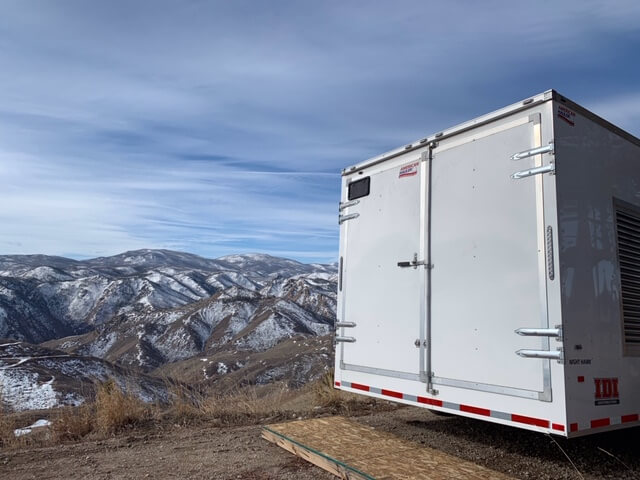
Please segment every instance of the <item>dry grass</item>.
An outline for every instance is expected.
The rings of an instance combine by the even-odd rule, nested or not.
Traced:
[[[216,420],[220,423],[227,425],[253,423],[262,419],[278,417],[284,414],[282,405],[289,393],[285,388],[266,389],[260,389],[256,387],[248,387],[223,395],[215,395],[205,398],[201,406],[202,412],[208,417]]]
[[[16,436],[14,432],[17,428],[22,428],[33,423],[33,416],[24,415],[15,415],[9,413],[4,409],[0,399],[0,449],[21,448],[44,445],[50,443],[50,431],[46,428],[39,428],[33,429],[32,433],[24,435]]]
[[[2,397],[2,392],[0,389],[0,448],[7,448],[20,445],[24,442],[24,439],[15,436],[14,432],[17,427],[15,417],[7,412],[5,408],[5,404]]]
[[[4,448],[14,443],[16,439],[14,432],[15,427],[13,419],[9,415],[5,413],[0,399],[0,447]]]
[[[88,404],[77,407],[69,407],[61,409],[58,413],[57,417],[52,423],[51,429],[53,438],[59,442],[68,441],[75,441],[79,440],[93,431],[95,419],[95,409],[93,405]]]
[[[248,386],[221,393],[203,393],[174,384],[171,385],[172,397],[171,403],[167,406],[155,408],[155,419],[162,421],[168,421],[177,425],[190,425],[195,423],[210,422],[219,425],[244,425],[256,423],[266,419],[280,418],[292,414],[284,405],[300,393],[296,391],[292,391],[283,385],[275,384],[264,386]]]
[[[219,425],[244,425],[276,421],[294,417],[306,417],[330,413],[355,414],[381,408],[396,408],[393,404],[371,398],[344,392],[334,388],[333,370],[330,370],[316,381],[299,390],[291,390],[281,383],[262,386],[249,386],[220,394],[199,394],[181,389],[173,388],[173,400],[170,406],[161,410],[158,418],[167,419],[177,425],[187,425],[209,421]]]
[[[387,401],[346,392],[335,388],[334,370],[331,369],[315,382],[311,386],[315,401],[319,407],[327,413],[347,415],[357,415],[380,409],[387,410],[398,408],[398,404],[392,403]]]
[[[158,406],[154,408],[156,418],[160,420],[169,420],[171,423],[181,425],[189,425],[201,421],[204,416],[202,409],[202,404],[205,397],[201,394],[190,390],[180,385],[172,384],[170,389],[171,393],[171,401],[169,405],[164,407]]]
[[[339,407],[345,400],[345,395],[339,390],[334,387],[334,370],[332,369],[324,374],[313,386],[313,392],[319,405],[325,407]]]
[[[150,407],[143,402],[136,396],[132,394],[123,392],[121,388],[112,379],[99,386],[96,393],[95,406],[95,429],[100,432],[106,434],[112,434],[121,430],[126,427],[135,425],[142,422],[150,417]]]
[[[29,445],[57,444],[63,442],[78,441],[85,437],[100,438],[116,434],[126,429],[138,427],[188,426],[207,422],[215,425],[230,426],[273,422],[296,417],[304,417],[328,414],[357,414],[386,407],[386,402],[343,392],[334,388],[333,371],[329,371],[321,378],[299,390],[290,390],[285,385],[249,386],[222,394],[205,394],[180,384],[167,382],[172,397],[169,405],[155,405],[145,404],[135,395],[125,392],[112,379],[96,387],[95,402],[75,407],[66,407],[51,411],[40,418],[51,418],[52,425],[31,434],[18,437],[14,436],[14,429],[29,424],[18,414],[8,414],[0,409],[0,448],[16,448]]]
[[[0,448],[17,448],[36,445],[49,445],[69,441],[77,441],[90,434],[98,436],[104,436],[116,433],[127,427],[139,424],[150,416],[151,409],[135,396],[123,392],[114,381],[110,380],[97,387],[95,402],[75,407],[66,407],[50,411],[42,417],[48,417],[51,421],[51,427],[35,429],[32,433],[15,437],[14,429],[27,425],[29,415],[21,414],[9,414],[0,409]]]
[[[154,408],[155,419],[161,422],[168,421],[175,425],[190,425],[195,423],[210,422],[217,425],[244,425],[257,423],[268,418],[282,417],[284,414],[283,403],[293,394],[285,388],[280,386],[263,387],[249,386],[222,394],[205,394],[179,388],[174,388],[172,394],[172,400],[169,406]]]

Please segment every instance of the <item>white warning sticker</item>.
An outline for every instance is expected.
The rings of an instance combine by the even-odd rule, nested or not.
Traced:
[[[419,162],[413,162],[415,163],[408,164],[400,167],[399,176],[399,178],[407,177],[417,175],[418,171]]]

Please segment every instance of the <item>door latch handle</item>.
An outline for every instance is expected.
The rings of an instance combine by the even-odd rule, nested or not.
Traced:
[[[424,260],[418,260],[418,258],[417,253],[414,253],[413,259],[410,261],[397,262],[397,266],[402,268],[413,267],[415,270],[418,266],[422,265],[426,267],[427,268],[432,268],[433,266],[434,265],[430,265]]]

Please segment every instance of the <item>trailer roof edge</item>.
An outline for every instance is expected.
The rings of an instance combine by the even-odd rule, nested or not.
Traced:
[[[454,126],[411,143],[371,158],[342,170],[342,176],[349,175],[359,170],[373,166],[411,151],[423,148],[431,143],[453,136],[518,112],[523,111],[551,100],[559,101],[577,112],[640,147],[640,139],[560,94],[556,90],[550,89],[546,91],[510,105]]]
[[[555,90],[552,89],[553,99],[558,101],[568,106],[569,108],[578,112],[582,115],[623,138],[640,147],[640,138],[637,137],[623,129],[615,125],[584,107],[565,97]]]

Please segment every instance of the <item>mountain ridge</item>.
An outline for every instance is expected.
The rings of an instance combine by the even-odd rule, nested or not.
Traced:
[[[208,259],[192,254],[167,250],[141,249],[112,256],[83,260],[77,260],[41,255],[0,255],[0,335],[34,343],[39,343],[61,337],[86,333],[120,313],[173,308],[201,300],[233,286],[257,291],[269,285],[272,280],[292,277],[297,275],[336,274],[336,265],[306,264],[265,254],[251,254],[231,255],[215,259]]]
[[[142,373],[166,372],[206,386],[227,385],[236,382],[262,383],[277,380],[299,385],[321,374],[330,364],[329,338],[334,326],[337,295],[337,264],[308,264],[265,254],[229,255],[215,260],[181,252],[144,249],[81,261],[40,255],[0,256],[0,336],[61,351],[87,364],[87,375],[91,375],[96,363],[87,359],[93,358]],[[23,365],[11,364],[10,372],[14,379]],[[0,358],[0,381],[9,374]],[[206,365],[192,359],[208,358]],[[32,373],[24,372],[23,378],[35,378]]]

